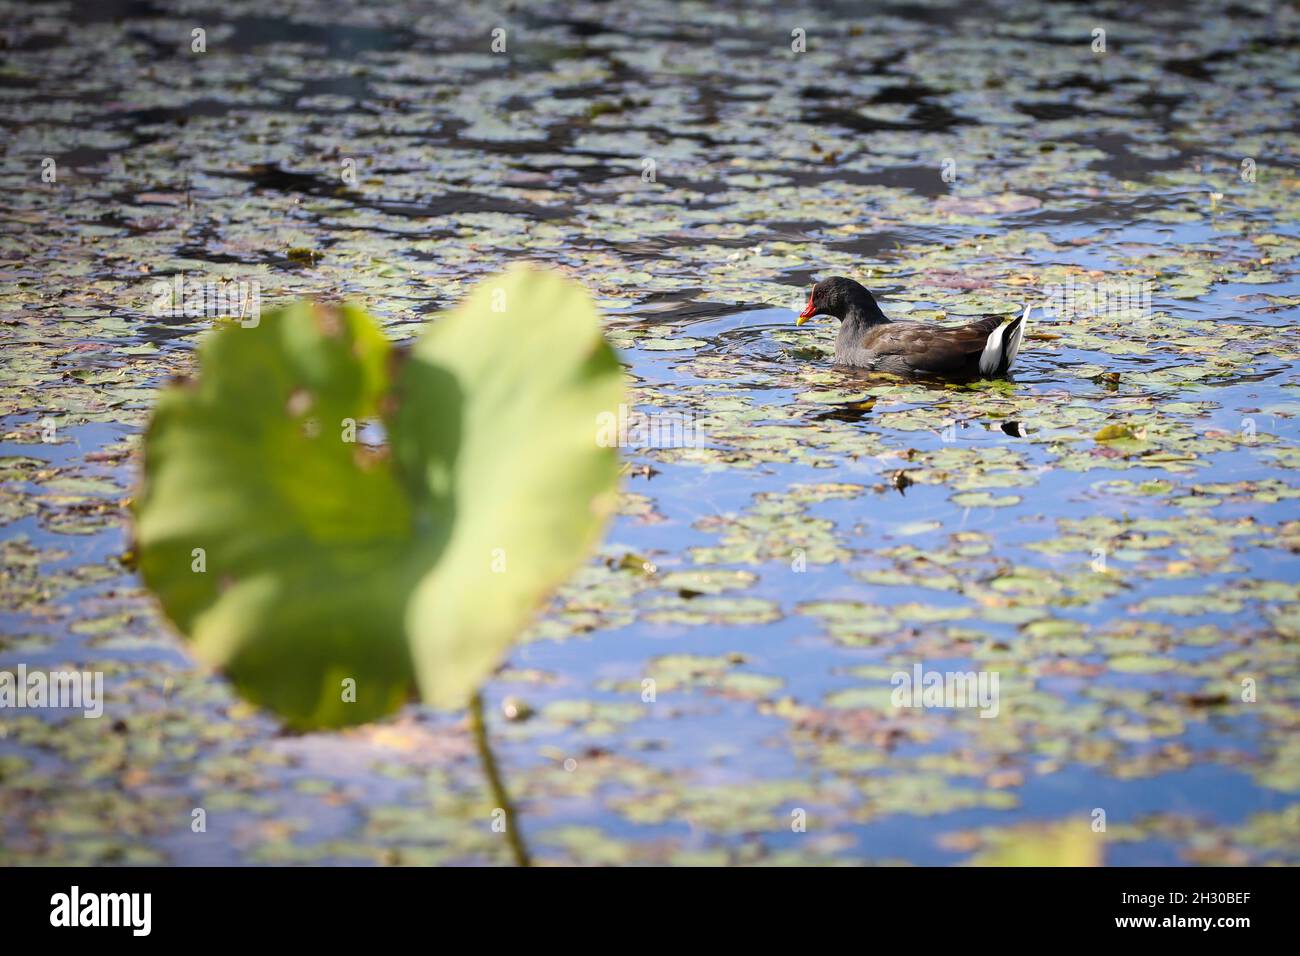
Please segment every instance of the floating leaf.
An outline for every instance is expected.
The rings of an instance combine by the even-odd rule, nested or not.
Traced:
[[[1105,426],[1098,431],[1094,437],[1097,442],[1108,442],[1125,439],[1131,439],[1135,437],[1132,429],[1125,425],[1115,424]]]
[[[303,303],[266,315],[257,327],[220,329],[203,345],[199,381],[162,394],[147,435],[145,484],[137,506],[141,570],[175,624],[193,640],[197,655],[227,672],[244,694],[299,726],[336,725],[370,720],[396,709],[417,683],[425,700],[440,707],[460,707],[501,658],[539,602],[590,548],[613,501],[617,454],[597,442],[598,415],[615,412],[623,396],[617,357],[601,338],[596,311],[578,286],[545,273],[517,268],[480,286],[465,304],[432,325],[393,378],[389,376],[390,347],[368,317],[357,308],[334,310]],[[387,425],[391,457],[348,440],[349,427],[380,413]],[[355,702],[347,701],[347,681],[355,681]]]

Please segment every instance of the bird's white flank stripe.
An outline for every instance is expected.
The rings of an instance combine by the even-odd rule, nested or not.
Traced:
[[[992,375],[996,373],[1001,362],[1002,354],[1002,340],[1008,323],[1002,323],[989,335],[979,361],[979,370],[982,375]]]
[[[1018,326],[1010,338],[1007,349],[1006,367],[1009,370],[1018,353],[1027,324],[1030,313],[1033,305],[1027,304]]]
[[[1001,324],[989,335],[979,361],[979,372],[984,375],[991,375],[1009,370],[1019,350],[1022,341],[1024,329],[1032,306],[1026,305],[1024,313],[1017,319],[1009,319]],[[1006,336],[1007,329],[1013,327],[1010,336]],[[1004,346],[1004,336],[1007,340]]]

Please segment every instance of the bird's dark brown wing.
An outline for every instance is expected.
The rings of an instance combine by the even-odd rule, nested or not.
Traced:
[[[871,328],[863,338],[862,347],[885,359],[885,364],[901,364],[915,372],[934,374],[950,374],[975,371],[989,336],[1004,318],[995,316],[978,320],[964,326],[950,328],[910,322],[893,322]]]

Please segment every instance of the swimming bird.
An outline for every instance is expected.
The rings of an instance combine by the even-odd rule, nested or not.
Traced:
[[[1027,305],[1023,313],[1017,317],[991,316],[960,326],[947,327],[909,321],[892,321],[885,316],[870,291],[852,279],[836,275],[814,284],[808,303],[795,324],[801,325],[815,315],[827,314],[842,320],[834,356],[835,364],[912,376],[995,377],[1006,373],[1017,356],[1031,307]]]

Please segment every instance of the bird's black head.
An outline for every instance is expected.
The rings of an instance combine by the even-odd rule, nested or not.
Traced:
[[[846,277],[834,276],[815,283],[807,305],[796,322],[799,326],[815,315],[827,314],[843,320],[853,317],[872,322],[885,320],[871,293],[860,284]]]

